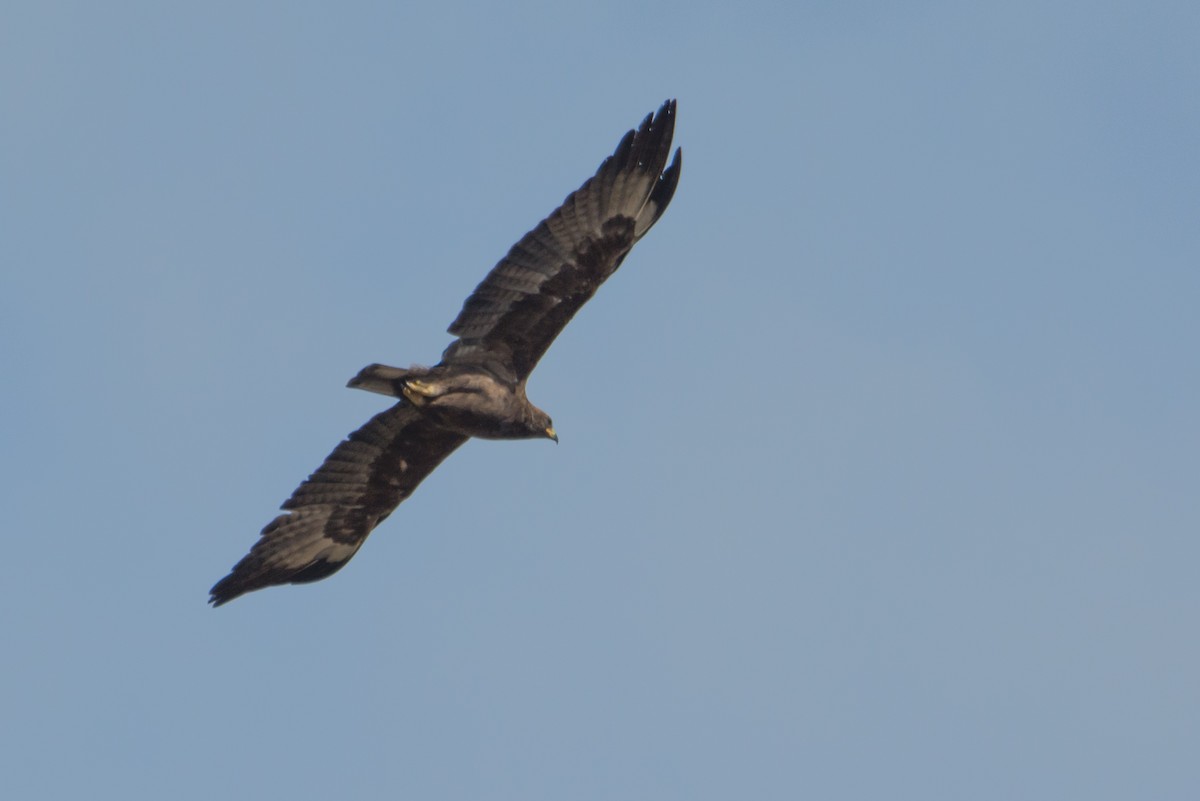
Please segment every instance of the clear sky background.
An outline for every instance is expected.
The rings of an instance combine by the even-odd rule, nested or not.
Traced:
[[[12,799],[398,798],[403,799],[1197,799],[1200,788],[1200,5],[1187,2],[615,2],[612,3],[7,3],[0,15],[0,403],[5,547],[0,595],[0,775]],[[668,97],[678,97],[683,180],[666,216],[553,347],[530,383],[531,399],[551,412],[563,442],[470,443],[443,465],[336,576],[315,585],[267,589],[212,611],[206,590],[243,555],[297,483],[386,400],[342,387],[367,362],[435,362],[463,299],[508,247],[589,176],[626,131]]]

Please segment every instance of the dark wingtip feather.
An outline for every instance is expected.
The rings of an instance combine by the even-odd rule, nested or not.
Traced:
[[[263,564],[254,558],[253,554],[249,554],[234,566],[230,573],[215,584],[210,590],[209,602],[214,609],[247,593],[266,586],[261,580]]]
[[[622,169],[628,162],[637,131],[631,129],[623,136],[613,154],[602,163],[600,169],[604,169],[607,165],[614,165],[617,170]]]
[[[651,126],[651,130],[655,135],[655,142],[658,151],[657,158],[660,163],[665,162],[673,139],[677,103],[676,99],[668,99],[663,104],[655,115],[655,119]]]
[[[210,590],[210,596],[208,603],[214,608],[218,607],[244,594],[246,590],[235,587],[234,574],[232,573],[216,583]]]
[[[682,163],[682,147],[676,149],[674,157],[670,165],[664,170],[651,194],[650,199],[659,209],[664,210],[671,200],[678,184]]]
[[[230,574],[215,584],[210,591],[209,603],[215,608],[250,592],[276,585],[310,583],[326,578],[344,567],[348,560],[332,561],[320,559],[298,570],[283,568],[271,568],[259,562],[252,562],[249,557],[237,565]]]

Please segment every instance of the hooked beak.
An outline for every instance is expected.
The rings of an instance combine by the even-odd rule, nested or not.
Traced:
[[[547,427],[544,432],[546,437],[552,440],[557,444],[559,440],[557,435],[553,427]]]

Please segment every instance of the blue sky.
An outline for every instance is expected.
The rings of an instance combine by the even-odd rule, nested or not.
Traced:
[[[1194,3],[525,3],[504,4],[288,3],[10,3],[0,15],[0,315],[6,555],[0,695],[0,768],[13,798],[832,799],[1193,799],[1200,790],[1200,584],[1200,368],[1200,104],[1200,11]],[[667,97],[678,97],[684,175],[670,211],[553,347],[531,382],[530,397],[553,415],[562,442],[471,443],[446,462],[335,577],[312,586],[268,589],[212,611],[205,591],[243,555],[279,504],[340,440],[386,402],[342,387],[367,362],[434,362],[463,299],[507,248],[595,169],[620,136]]]

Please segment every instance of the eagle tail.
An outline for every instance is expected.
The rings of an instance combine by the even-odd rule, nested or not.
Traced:
[[[401,391],[405,379],[415,371],[411,369],[399,368],[381,364],[371,364],[363,369],[346,384],[350,388],[360,389],[396,398],[404,397]]]

